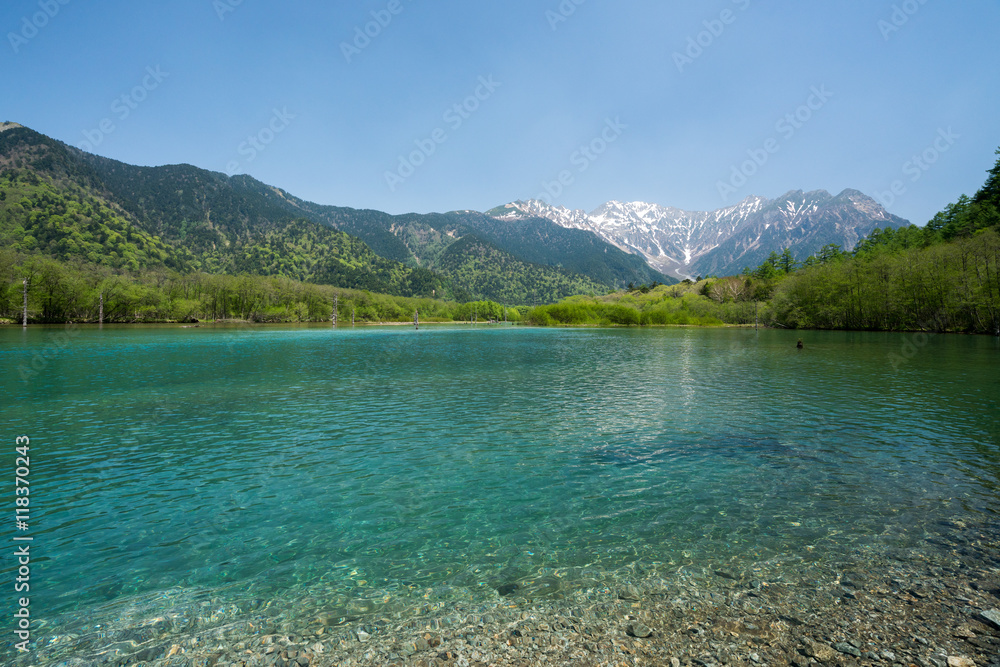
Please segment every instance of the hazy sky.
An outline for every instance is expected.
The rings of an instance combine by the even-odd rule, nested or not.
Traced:
[[[221,172],[245,173],[315,202],[402,213],[489,208],[509,201],[545,195],[554,204],[591,210],[607,200],[647,201],[694,210],[714,210],[754,194],[773,198],[789,190],[856,188],[883,201],[892,212],[921,225],[950,201],[981,186],[1000,146],[1000,4],[995,0],[846,0],[838,2],[715,0],[708,2],[553,0],[482,2],[387,0],[348,2],[233,0],[134,1],[6,0],[1,4],[0,117],[96,153],[140,166],[186,163]]]

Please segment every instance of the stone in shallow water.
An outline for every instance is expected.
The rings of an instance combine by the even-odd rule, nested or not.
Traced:
[[[845,654],[851,655],[855,657],[861,657],[861,652],[856,648],[847,643],[843,642],[837,642],[833,647],[838,651]]]
[[[837,653],[834,649],[829,646],[816,642],[808,638],[803,638],[804,649],[806,655],[822,662],[829,661],[835,657]]]
[[[638,623],[629,624],[626,630],[627,634],[639,638],[648,638],[652,633],[651,629],[643,624]]]
[[[1000,628],[1000,610],[995,609],[991,609],[980,613],[982,614],[979,615],[990,623],[995,627]]]
[[[509,583],[505,584],[501,584],[496,590],[501,597],[505,597],[510,595],[516,591],[520,587],[515,583]]]
[[[638,601],[640,598],[639,593],[636,587],[630,585],[626,585],[619,590],[618,595],[619,599],[629,601]]]
[[[975,667],[975,663],[972,659],[962,656],[948,656],[947,661],[948,667]]]

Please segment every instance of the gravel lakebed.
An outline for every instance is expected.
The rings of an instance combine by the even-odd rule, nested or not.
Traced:
[[[773,561],[740,567],[735,564],[686,564],[672,572],[635,565],[615,575],[614,584],[566,589],[557,595],[534,599],[521,597],[516,583],[497,587],[488,599],[458,599],[412,607],[397,613],[349,613],[341,609],[303,611],[290,604],[256,599],[229,605],[207,598],[182,610],[165,605],[121,623],[41,636],[31,652],[8,656],[15,665],[123,665],[223,667],[256,666],[300,667],[382,665],[442,666],[615,665],[668,665],[672,667],[854,665],[897,667],[1000,667],[1000,530],[993,524],[972,525],[955,519],[913,548],[857,549],[840,557]]]

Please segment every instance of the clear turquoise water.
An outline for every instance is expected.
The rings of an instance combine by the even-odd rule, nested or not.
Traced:
[[[498,586],[516,583],[518,596],[557,598],[575,587],[614,580],[618,573],[768,561],[834,559],[849,551],[909,548],[932,536],[941,519],[995,520],[1000,506],[1000,345],[990,337],[932,336],[907,349],[913,335],[696,329],[584,330],[428,326],[423,328],[98,328],[57,329],[0,329],[4,449],[0,464],[14,477],[14,435],[31,435],[33,570],[32,612],[46,634],[100,619],[156,614],[191,592],[211,591],[228,599],[262,598],[306,616],[320,609],[403,610],[424,599],[496,599]],[[3,580],[13,578],[13,547],[4,547]],[[916,353],[894,366],[889,355]]]

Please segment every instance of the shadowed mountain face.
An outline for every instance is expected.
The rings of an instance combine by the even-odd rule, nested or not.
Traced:
[[[757,267],[771,252],[789,248],[800,261],[831,242],[849,250],[876,227],[901,227],[910,223],[889,213],[875,201],[858,191],[847,189],[835,197],[822,190],[809,192],[793,191],[773,200],[752,196],[731,207],[709,212],[695,212],[641,202],[609,202],[590,213],[551,206],[538,200],[520,201],[491,210],[490,214],[502,220],[518,220],[538,216],[544,217],[564,227],[589,231],[624,250],[643,256],[654,268],[678,278],[700,275],[730,275],[739,273],[746,266]]]

